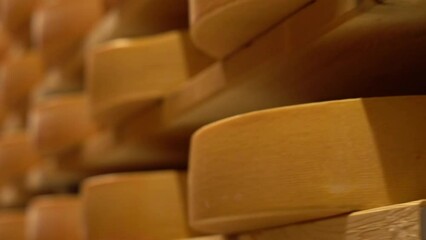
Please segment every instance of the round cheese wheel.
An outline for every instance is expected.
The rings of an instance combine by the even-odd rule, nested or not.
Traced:
[[[84,95],[76,94],[66,94],[50,97],[38,104],[31,110],[29,121],[29,131],[32,138],[41,153],[46,154],[55,154],[72,149],[82,143],[85,138],[95,131],[95,126],[91,118],[89,107],[86,99]]]
[[[0,0],[0,18],[3,24],[7,30],[24,41],[28,41],[31,16],[33,12],[39,1],[40,0]]]
[[[104,41],[114,39],[126,37],[132,37],[150,35],[172,30],[187,28],[188,17],[187,14],[188,5],[187,0],[106,0],[108,6],[115,5],[90,34],[86,43],[88,48],[90,48]]]
[[[355,99],[310,104],[259,111],[226,119],[203,127],[193,136],[190,156],[189,197],[190,223],[196,230],[209,232],[228,233],[271,227],[331,216],[357,210],[420,199],[426,197],[426,191],[423,187],[426,181],[422,176],[426,168],[424,149],[426,144],[426,137],[420,133],[426,131],[426,96]]]
[[[26,222],[27,234],[27,240],[55,240],[59,239],[70,240],[82,240],[84,236],[83,224],[81,210],[81,203],[79,198],[77,197],[65,195],[48,195],[46,196],[36,197],[30,204],[27,210]]]
[[[39,156],[37,151],[34,145],[30,141],[28,136],[24,133],[19,133],[17,132],[13,134],[4,135],[0,140],[0,180],[9,180],[17,178],[21,176],[25,175],[26,171],[39,161]]]
[[[10,210],[8,211],[2,210],[4,211],[0,211],[0,239],[15,240],[25,240],[25,216],[24,212],[18,211],[14,211]]]
[[[273,0],[268,2],[268,4],[261,0],[212,0],[208,1],[202,0],[190,0],[191,18],[191,31],[193,39],[196,45],[214,57],[221,58],[226,56],[250,41],[267,30],[274,25],[294,13],[299,9],[311,2],[311,0],[290,0],[286,1],[280,0]]]
[[[91,52],[88,61],[88,80],[91,99],[95,116],[102,122],[110,122],[114,123],[128,116],[132,113],[157,101],[167,93],[183,84],[192,76],[200,71],[210,63],[210,59],[192,46],[186,32],[175,31],[159,35],[131,40],[116,40],[98,47]]]
[[[42,0],[35,12],[32,21],[32,34],[36,47],[41,50],[44,59],[49,66],[57,66],[66,61],[76,52],[78,46],[85,36],[93,27],[103,14],[103,0],[64,0],[52,1]]]
[[[43,77],[44,72],[42,60],[38,52],[24,52],[18,56],[11,57],[5,61],[1,68],[0,99],[6,107],[14,110],[17,108],[25,108],[28,104],[29,97],[31,92],[36,85]]]
[[[184,173],[174,171],[161,171],[155,172],[116,174],[107,175],[90,178],[83,183],[83,205],[86,222],[87,232],[87,237],[92,240],[109,239],[159,239],[174,239],[190,237],[192,234],[187,225],[185,192],[186,180]]]

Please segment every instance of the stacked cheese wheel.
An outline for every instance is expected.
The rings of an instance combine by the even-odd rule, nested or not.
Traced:
[[[0,0],[0,239],[23,240],[71,239],[76,240],[132,240],[136,239],[163,240],[188,239],[211,240],[297,240],[424,239],[426,183],[422,175],[425,169],[426,91],[424,64],[426,53],[426,3],[422,1],[391,0],[387,1],[365,0],[11,0]]]

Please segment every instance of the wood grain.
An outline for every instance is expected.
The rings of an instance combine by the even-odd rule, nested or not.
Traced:
[[[189,178],[189,207],[191,224],[195,229],[212,233],[229,233],[275,226],[322,218],[358,210],[415,200],[425,196],[422,173],[426,166],[423,160],[426,139],[417,133],[425,127],[426,96],[398,97],[343,100],[279,108],[255,112],[230,118],[205,126],[192,137]]]

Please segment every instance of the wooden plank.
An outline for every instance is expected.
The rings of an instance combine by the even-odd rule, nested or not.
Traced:
[[[84,227],[82,222],[81,201],[78,197],[70,195],[47,195],[43,196],[37,197],[31,201],[27,211],[27,239],[36,240],[48,240],[67,239],[80,240],[84,239]]]
[[[112,41],[96,48],[90,53],[88,63],[88,79],[89,91],[95,116],[101,123],[114,124],[152,103],[160,100],[164,95],[181,86],[191,77],[199,72],[211,63],[212,60],[193,47],[185,31],[174,31],[159,35],[132,40],[130,39]]]
[[[184,238],[194,236],[187,225],[185,192],[186,186],[185,176],[182,172],[174,171],[160,171],[156,172],[149,172],[118,174],[112,174],[90,178],[83,183],[83,204],[86,220],[87,218],[87,237],[90,239],[173,239]]]
[[[426,196],[422,172],[426,169],[424,150],[426,139],[420,132],[426,128],[426,96],[400,97],[354,99],[293,106],[255,112],[230,118],[205,126],[193,135],[190,156],[189,186],[189,205],[191,225],[197,230],[212,233],[230,233],[269,227],[316,219],[364,209],[415,200]]]
[[[352,213],[353,214],[333,218],[275,228],[262,230],[238,235],[235,239],[242,240],[273,240],[277,239],[296,240],[346,240],[369,239],[392,240],[408,240],[406,239],[419,240],[424,239],[425,233],[424,224],[425,208],[425,200],[418,201],[395,205]]]
[[[261,0],[212,0],[208,1],[202,0],[190,0],[191,28],[191,34],[196,45],[200,48],[212,56],[219,58],[225,57],[267,30],[275,24],[281,21],[309,3],[314,2],[310,0],[290,0],[286,1],[278,0],[269,1],[267,5]]]

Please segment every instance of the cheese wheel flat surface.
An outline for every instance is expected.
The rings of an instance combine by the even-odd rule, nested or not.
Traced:
[[[85,96],[80,94],[67,94],[53,97],[41,102],[34,107],[30,113],[29,126],[29,132],[35,144],[42,154],[50,154],[57,153],[68,150],[82,143],[85,138],[95,131],[95,125],[91,118],[90,112],[87,100]]]
[[[24,212],[16,211],[4,211],[4,210],[0,212],[0,239],[9,240],[25,240],[25,216]]]
[[[88,62],[88,77],[90,94],[95,116],[102,121],[118,121],[117,119],[126,117],[133,112],[157,101],[167,93],[183,84],[191,77],[207,66],[212,61],[192,46],[186,32],[175,31],[160,35],[132,40],[119,40],[113,41],[97,48],[91,53]]]
[[[61,0],[59,1],[43,1],[37,8],[33,16],[32,23],[32,35],[36,48],[40,49],[45,60],[48,65],[57,65],[65,62],[75,53],[78,46],[88,32],[93,28],[95,24],[101,17],[103,13],[103,0]]]
[[[79,240],[83,239],[83,223],[81,211],[81,202],[79,198],[71,195],[48,195],[44,196],[36,197],[30,204],[27,211],[26,223],[27,231],[27,240],[55,240],[59,239],[68,240]]]
[[[107,175],[90,178],[83,183],[84,214],[87,221],[87,238],[92,240],[109,239],[120,239],[124,240],[139,239],[174,239],[190,237],[191,233],[187,225],[186,212],[186,204],[185,187],[186,181],[185,174],[175,171],[160,171],[158,172],[115,174]]]
[[[191,34],[196,45],[209,54],[217,58],[222,58],[230,54],[262,33],[266,31],[275,24],[281,21],[312,1],[310,0],[277,0],[269,1],[268,4],[261,0],[190,0],[191,12]]]
[[[401,97],[354,99],[310,104],[265,110],[234,117],[211,124],[197,131],[192,140],[190,159],[189,188],[189,207],[191,224],[197,230],[216,233],[235,232],[270,227],[331,216],[347,212],[419,199],[426,195],[426,190],[422,187],[425,181],[421,176],[426,167],[424,152],[426,138],[421,133],[426,127],[426,96],[409,96]]]
[[[89,35],[86,43],[88,48],[93,47],[102,42],[109,40],[120,38],[145,36],[167,31],[187,28],[188,22],[187,10],[188,6],[187,0],[124,0],[107,1],[118,5],[110,11],[96,27],[90,35]]]

